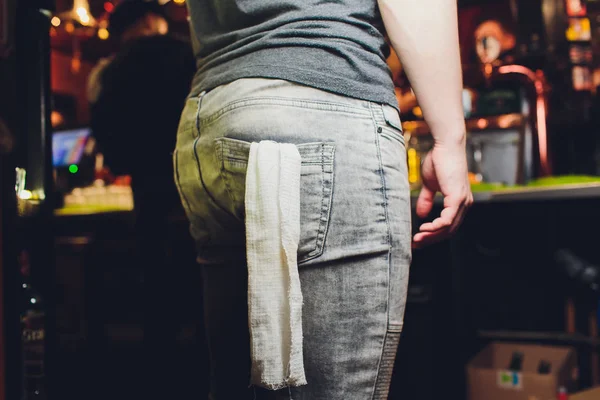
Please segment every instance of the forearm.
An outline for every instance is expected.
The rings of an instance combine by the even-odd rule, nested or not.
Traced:
[[[402,63],[436,143],[463,144],[465,139],[465,128],[462,104],[462,78],[458,34],[456,0],[377,0],[389,38]]]

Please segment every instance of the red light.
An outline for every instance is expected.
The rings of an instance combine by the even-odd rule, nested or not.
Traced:
[[[110,2],[105,2],[104,5],[104,10],[109,13],[113,11],[114,7],[114,5]]]

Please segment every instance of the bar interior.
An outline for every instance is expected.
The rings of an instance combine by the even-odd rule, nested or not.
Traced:
[[[113,60],[121,45],[107,24],[118,0],[0,0],[0,250],[1,314],[3,323],[0,335],[0,400],[61,399],[144,399],[156,394],[170,398],[207,399],[209,366],[203,326],[202,283],[184,211],[173,198],[174,184],[157,151],[174,147],[176,125],[161,138],[145,135],[144,128],[169,106],[160,102],[139,115],[146,121],[138,127],[118,126],[125,113],[139,113],[136,96],[145,94],[131,82],[130,97],[113,99],[119,106],[101,110],[99,77]],[[451,239],[413,252],[405,322],[391,384],[390,399],[548,400],[553,399],[600,400],[600,258],[597,228],[600,224],[600,0],[458,0],[469,174],[475,201],[458,233]],[[420,163],[434,141],[400,63],[392,51],[389,59],[401,112],[411,190],[417,195],[421,184]],[[191,42],[185,0],[162,1],[170,36],[189,47]],[[166,61],[167,53],[144,76],[170,76],[169,89],[181,84],[185,97],[193,71]],[[144,189],[132,188],[131,173],[146,177]],[[169,91],[157,86],[157,98]]]

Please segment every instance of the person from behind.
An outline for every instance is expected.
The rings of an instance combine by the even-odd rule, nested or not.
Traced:
[[[198,68],[182,115],[174,155],[175,179],[197,248],[203,274],[206,327],[211,366],[211,400],[250,399],[386,400],[397,348],[402,331],[412,247],[422,247],[448,237],[458,229],[472,201],[467,172],[456,2],[431,0],[340,0],[335,2],[315,0],[187,0]],[[407,74],[436,143],[422,164],[423,187],[415,206],[418,216],[425,219],[432,210],[436,193],[444,197],[441,211],[411,233],[411,199],[407,173],[406,154],[394,85],[386,59],[389,54],[386,32]]]

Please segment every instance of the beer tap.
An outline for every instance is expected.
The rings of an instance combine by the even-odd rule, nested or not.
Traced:
[[[529,101],[532,106],[532,121],[534,136],[537,140],[540,172],[538,173],[542,176],[548,176],[552,174],[548,151],[547,116],[547,100],[546,95],[547,85],[544,73],[540,69],[535,72],[525,66],[513,64],[499,66],[495,71],[495,77],[515,77],[520,80],[528,88],[527,92],[530,96]]]

